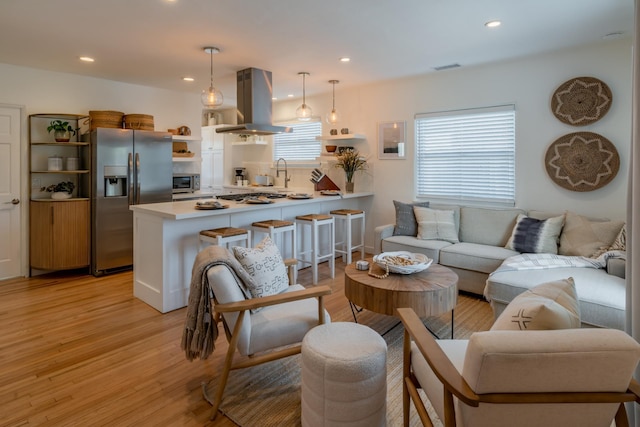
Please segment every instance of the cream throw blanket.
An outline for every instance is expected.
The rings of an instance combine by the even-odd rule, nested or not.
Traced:
[[[531,253],[527,253],[513,256],[504,260],[500,267],[490,274],[491,275],[504,271],[528,270],[533,269],[537,270],[544,269],[571,267],[594,268],[606,268],[608,258],[617,258],[626,259],[626,253],[619,251],[608,251],[595,258],[590,258],[578,256],[567,256],[544,253],[537,254]]]
[[[191,361],[197,358],[206,359],[214,351],[214,343],[218,334],[217,326],[213,320],[213,309],[209,293],[210,287],[208,282],[207,273],[210,268],[217,265],[226,265],[234,275],[239,284],[253,284],[253,279],[232,254],[228,249],[218,246],[209,246],[198,253],[193,265],[186,319],[182,339],[182,348],[185,352],[186,358]],[[242,289],[244,294],[249,295],[245,285]]]

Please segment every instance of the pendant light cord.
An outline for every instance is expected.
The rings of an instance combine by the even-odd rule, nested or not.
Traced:
[[[213,49],[210,49],[210,87],[213,87]]]
[[[306,102],[305,81],[306,74],[302,74],[303,76],[303,105],[306,106]]]

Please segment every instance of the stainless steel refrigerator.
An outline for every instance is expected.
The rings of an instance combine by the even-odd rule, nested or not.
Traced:
[[[92,251],[91,272],[96,276],[125,269],[133,265],[133,215],[129,208],[130,205],[172,201],[172,138],[169,133],[123,129],[97,128],[91,132],[91,171]]]

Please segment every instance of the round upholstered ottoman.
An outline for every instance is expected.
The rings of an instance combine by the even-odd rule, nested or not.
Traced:
[[[302,343],[301,404],[301,426],[360,426],[365,427],[384,426],[386,422],[386,360],[387,346],[383,338],[369,327],[351,322],[337,322],[316,326],[305,335]]]

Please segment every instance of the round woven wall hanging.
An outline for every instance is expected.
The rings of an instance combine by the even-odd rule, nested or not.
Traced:
[[[590,77],[577,77],[566,82],[556,89],[552,97],[551,104],[551,109],[553,113],[561,122],[575,126],[584,126],[595,122],[604,116],[608,111],[612,102],[612,93],[608,86],[603,82],[598,79]]]
[[[618,153],[614,145],[606,138],[598,134],[590,132],[579,132],[566,135],[553,142],[546,151],[545,164],[548,175],[557,185],[572,191],[584,192],[598,189],[606,185],[614,179],[619,169],[620,162]]]

